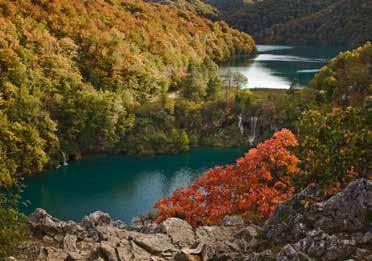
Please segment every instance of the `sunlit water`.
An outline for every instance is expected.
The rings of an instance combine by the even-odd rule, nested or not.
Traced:
[[[342,47],[307,46],[289,46],[267,45],[257,45],[258,53],[254,58],[243,56],[238,56],[221,66],[221,75],[225,74],[229,70],[236,72],[240,72],[248,78],[248,82],[245,88],[269,88],[288,89],[295,80],[299,86],[305,86],[314,76],[320,69],[324,65],[332,58],[336,56],[341,51],[346,49]]]
[[[72,162],[67,166],[31,177],[26,179],[27,186],[23,195],[24,200],[28,200],[32,203],[23,209],[27,214],[39,207],[43,208],[53,215],[64,220],[70,219],[78,221],[85,215],[96,210],[101,210],[107,212],[114,218],[128,222],[135,216],[153,211],[153,204],[159,199],[169,195],[177,188],[188,185],[206,170],[218,164],[224,164],[232,162],[244,153],[244,149],[219,149],[201,148],[184,154],[169,156],[159,156],[148,158],[139,158],[121,155],[101,155],[91,156],[77,162]]]

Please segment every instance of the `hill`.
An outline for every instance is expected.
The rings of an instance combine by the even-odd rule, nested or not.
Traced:
[[[248,54],[254,52],[255,46],[251,37],[231,28],[225,22],[212,22],[191,12],[172,6],[130,0],[118,1],[76,1],[66,0],[52,1],[36,0],[14,1],[0,0],[0,156],[1,160],[0,173],[3,166],[5,173],[0,180],[12,173],[25,174],[42,170],[46,164],[54,165],[62,160],[63,151],[79,159],[81,152],[102,151],[112,147],[125,136],[126,131],[138,123],[134,112],[143,105],[167,96],[168,90],[182,90],[189,67],[193,67],[193,73],[203,75],[203,85],[198,85],[202,90],[211,77],[215,77],[217,68],[214,62],[221,61],[235,54],[243,53]],[[16,138],[18,143],[10,141]]]
[[[328,0],[315,1],[309,0],[300,1],[294,0],[275,0],[249,1],[235,0],[233,6],[229,1],[215,0],[207,0],[207,2],[217,7],[221,13],[221,19],[225,20],[234,27],[253,35],[256,40],[261,43],[311,44],[342,44],[356,46],[360,45],[372,39],[372,21],[371,17],[372,9],[372,2],[365,0],[340,0],[342,1]]]

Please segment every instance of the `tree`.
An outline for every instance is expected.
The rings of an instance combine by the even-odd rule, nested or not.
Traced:
[[[233,72],[233,79],[232,77],[233,85],[234,87],[239,90],[240,89],[245,86],[248,82],[248,78],[246,76],[239,72],[235,72],[234,74]]]
[[[284,129],[274,134],[272,138],[258,145],[257,148],[252,149],[241,158],[236,161],[235,165],[229,165],[225,167],[218,166],[208,171],[191,185],[187,188],[182,188],[175,191],[170,197],[159,200],[155,205],[158,210],[156,216],[157,222],[161,222],[170,217],[179,217],[184,219],[195,227],[200,225],[219,224],[226,215],[238,214],[251,218],[256,218],[262,221],[271,215],[278,203],[289,198],[294,193],[294,189],[292,185],[292,176],[297,173],[298,158],[288,150],[299,145],[294,135],[288,130]]]
[[[179,140],[180,150],[184,152],[189,150],[189,142],[190,144],[189,139],[187,133],[184,131],[182,131],[180,135]]]
[[[219,77],[215,77],[211,79],[208,82],[206,93],[207,93],[207,97],[211,99],[215,98],[216,96],[222,88],[222,82],[220,78]]]
[[[299,182],[305,185],[312,182],[328,186],[338,183],[341,185],[347,184],[350,180],[349,171],[356,172],[359,177],[367,177],[369,168],[368,160],[370,153],[370,135],[368,127],[368,115],[371,111],[367,107],[357,108],[349,107],[345,109],[339,108],[334,108],[330,113],[314,110],[310,110],[303,113],[297,125],[300,135],[301,140],[300,153],[302,157],[301,170],[301,176],[299,176]]]

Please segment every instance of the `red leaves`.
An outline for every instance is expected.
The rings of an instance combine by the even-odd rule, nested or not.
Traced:
[[[299,145],[293,133],[286,129],[284,129],[274,134],[272,138],[262,143],[257,145],[257,147],[250,150],[241,158],[237,160],[235,165],[229,165],[225,167],[218,166],[210,170],[193,183],[190,187],[176,190],[169,198],[159,200],[154,206],[158,209],[157,216],[157,221],[160,222],[170,217],[179,217],[184,219],[195,227],[200,225],[215,224],[220,223],[224,216],[234,214],[239,214],[249,218],[256,218],[263,220],[269,217],[275,209],[278,203],[289,198],[295,190],[291,184],[291,176],[297,172],[298,158],[287,149]]]

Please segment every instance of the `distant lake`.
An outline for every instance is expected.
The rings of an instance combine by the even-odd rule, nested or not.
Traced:
[[[218,164],[222,165],[234,162],[238,157],[242,156],[247,149],[232,149],[201,148],[177,155],[165,155],[145,158],[141,158],[122,155],[94,155],[53,170],[26,178],[25,182],[27,186],[23,194],[23,200],[28,200],[32,203],[28,207],[24,207],[23,211],[28,214],[38,208],[44,208],[55,217],[65,220],[73,220],[78,221],[91,212],[98,210],[106,211],[114,218],[129,222],[133,217],[153,211],[153,205],[157,200],[170,195],[177,188],[188,185],[210,168]]]
[[[249,88],[267,88],[288,89],[296,78],[299,86],[306,86],[307,84],[321,68],[324,65],[331,59],[335,57],[340,52],[346,50],[346,47],[314,46],[295,46],[273,45],[257,45],[258,54],[254,58],[245,56],[237,56],[220,66],[222,74],[226,73],[229,69],[234,72],[240,72],[248,78],[248,84],[244,87]]]

